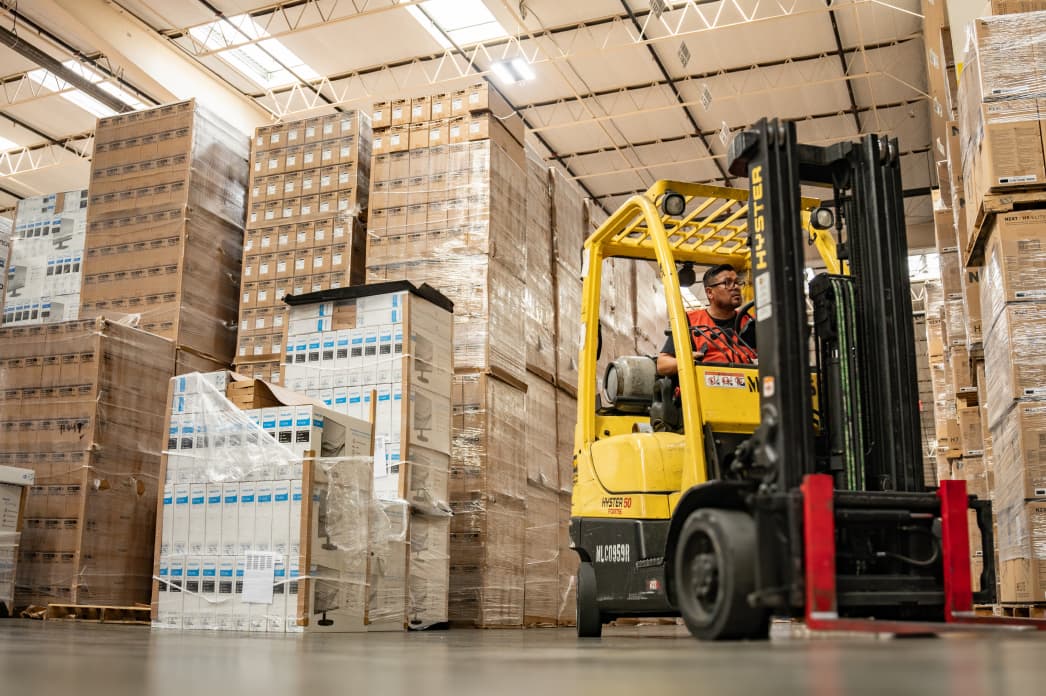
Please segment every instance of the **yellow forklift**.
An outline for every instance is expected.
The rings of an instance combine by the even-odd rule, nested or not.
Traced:
[[[731,174],[749,179],[748,190],[663,181],[629,200],[589,237],[584,246],[582,324],[570,542],[580,558],[577,591],[577,634],[598,638],[604,624],[621,617],[681,616],[694,637],[711,640],[766,638],[773,615],[804,619],[811,628],[930,634],[957,627],[987,628],[992,619],[974,616],[973,604],[994,602],[995,576],[990,504],[966,495],[964,481],[944,481],[936,490],[924,484],[907,248],[896,141],[872,135],[824,148],[798,144],[793,123],[765,119],[730,144]],[[743,312],[755,311],[758,365],[679,362],[677,383],[656,374],[654,356],[601,356],[600,293],[604,261],[612,257],[657,263],[664,291],[669,330],[677,356],[692,355],[691,332],[682,298],[680,277],[693,284],[693,267],[729,263],[751,279]],[[979,592],[972,589],[967,523],[975,516],[985,554]],[[831,205],[800,196],[801,184],[821,187],[831,192]],[[804,250],[814,245],[826,270],[815,275],[807,272]],[[1009,628],[1028,628],[1021,621],[1001,620]],[[596,374],[601,358],[610,363],[602,376]]]

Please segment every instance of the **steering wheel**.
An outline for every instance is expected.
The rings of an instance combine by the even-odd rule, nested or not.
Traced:
[[[740,335],[741,331],[741,324],[743,317],[749,314],[755,306],[755,301],[753,300],[742,305],[737,312],[734,323],[734,330],[736,335]]]

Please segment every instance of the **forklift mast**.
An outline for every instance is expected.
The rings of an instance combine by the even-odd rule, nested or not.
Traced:
[[[917,381],[905,228],[897,141],[874,135],[825,147],[798,144],[794,123],[763,119],[753,128],[738,135],[730,145],[731,174],[750,178],[749,226],[757,320],[762,424],[755,434],[754,451],[756,465],[772,474],[778,491],[796,489],[809,473],[833,473],[838,490],[925,492],[920,438]],[[819,410],[826,417],[818,423],[809,391],[810,335],[803,276],[805,268],[799,205],[802,184],[832,188],[836,211],[819,211],[839,233],[839,258],[849,266],[849,277],[823,275],[810,284],[818,342]],[[815,426],[822,428],[821,445],[815,438]]]

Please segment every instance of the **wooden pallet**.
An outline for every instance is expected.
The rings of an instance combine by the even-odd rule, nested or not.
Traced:
[[[995,606],[996,615],[1010,617],[1041,619],[1046,619],[1046,604],[1038,603],[1002,603]]]
[[[988,235],[990,218],[996,214],[1011,212],[1015,210],[1046,206],[1046,188],[1016,191],[998,194],[988,194],[984,196],[975,216],[973,229],[973,233],[964,252],[964,265],[970,267],[982,266],[984,262],[984,253]]]
[[[116,624],[139,625],[151,625],[151,610],[149,606],[112,606],[90,605],[56,604],[49,604],[46,613],[43,618],[47,620],[73,620],[82,622]]]

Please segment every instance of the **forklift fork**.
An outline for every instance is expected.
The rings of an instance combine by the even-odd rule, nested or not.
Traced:
[[[940,501],[942,532],[941,544],[945,600],[943,622],[884,620],[868,618],[841,617],[838,612],[836,587],[835,494],[832,476],[825,474],[805,475],[801,488],[803,501],[803,527],[806,600],[805,605],[805,623],[811,630],[886,633],[913,635],[992,630],[1046,630],[1046,620],[1012,617],[981,616],[974,613],[967,520],[968,504],[965,480],[941,480],[937,494]]]

